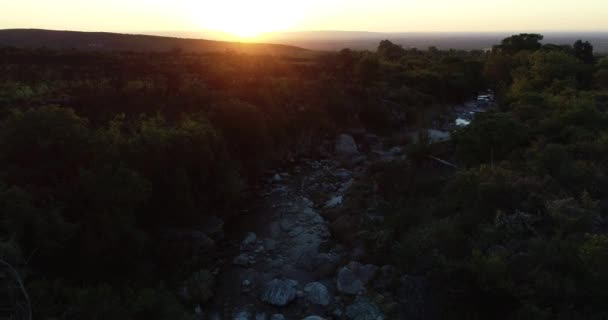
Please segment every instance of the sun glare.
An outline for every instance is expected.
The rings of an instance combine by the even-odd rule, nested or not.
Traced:
[[[206,1],[198,5],[194,14],[195,23],[199,25],[202,29],[224,32],[243,39],[251,39],[257,37],[263,33],[284,30],[294,25],[303,15],[303,8],[298,8],[294,3],[289,1],[267,0],[256,1],[248,0],[224,0],[211,3]]]

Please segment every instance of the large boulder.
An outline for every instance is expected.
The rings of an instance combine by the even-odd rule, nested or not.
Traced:
[[[285,280],[274,279],[266,284],[263,289],[261,297],[262,301],[263,301],[276,306],[284,306],[288,304],[295,299],[296,295],[298,282],[294,280],[289,279]]]
[[[348,306],[345,313],[347,319],[352,320],[384,320],[384,316],[381,311],[379,307],[375,304],[366,299],[357,299],[354,303]]]
[[[307,301],[313,304],[327,306],[331,301],[331,297],[328,290],[326,286],[318,282],[313,282],[308,284],[304,288],[304,293]]]
[[[350,157],[358,155],[359,151],[356,143],[354,139],[351,135],[343,134],[337,137],[335,149],[338,156],[345,157]]]
[[[354,295],[365,291],[367,285],[374,277],[378,271],[378,267],[373,265],[362,265],[361,263],[352,261],[338,272],[337,283],[338,290],[342,293]]]

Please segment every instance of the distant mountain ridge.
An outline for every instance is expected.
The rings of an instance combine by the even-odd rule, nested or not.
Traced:
[[[407,48],[413,48],[426,49],[432,45],[441,49],[481,50],[489,48],[498,43],[503,39],[519,32],[385,32],[345,31],[304,31],[302,32],[284,32],[268,33],[261,36],[264,41],[292,45],[314,50],[338,50],[344,48],[363,50],[375,50],[380,40],[388,39]],[[580,39],[591,42],[595,46],[596,52],[608,53],[608,32],[538,32],[545,36],[544,43],[571,44]]]
[[[61,31],[37,29],[6,29],[0,31],[0,46],[6,46],[30,48],[45,48],[61,50],[66,49],[74,49],[88,51],[144,51],[161,52],[179,49],[185,52],[209,52],[232,51],[260,54],[293,54],[304,53],[309,50],[288,45],[257,43],[245,43],[211,40],[170,37],[151,35],[126,34],[102,32]]]
[[[37,29],[0,29],[0,46],[28,47],[32,48],[71,49],[94,51],[170,51],[178,48],[186,52],[207,52],[230,51],[254,53],[258,54],[289,55],[297,54],[310,55],[310,50],[323,51],[335,51],[345,48],[360,50],[375,50],[381,40],[388,39],[407,48],[427,49],[430,45],[443,49],[480,50],[490,48],[515,32],[395,32],[389,33],[357,31],[306,31],[265,33],[256,38],[256,42],[235,42],[236,37],[221,32],[201,31],[182,31],[172,32],[168,31],[148,32],[144,34],[131,34],[100,32],[60,31]],[[591,42],[598,53],[608,53],[608,32],[546,32],[544,43],[572,44],[579,39]]]

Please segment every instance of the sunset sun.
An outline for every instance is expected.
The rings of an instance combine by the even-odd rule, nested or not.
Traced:
[[[244,39],[249,39],[254,38],[263,33],[283,30],[292,26],[298,21],[302,14],[302,10],[298,10],[298,8],[286,1],[269,0],[257,1],[230,0],[210,4],[200,5],[193,14],[194,15],[195,23],[203,29],[225,32]]]

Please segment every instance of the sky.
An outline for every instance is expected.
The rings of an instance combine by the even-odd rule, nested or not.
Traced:
[[[536,31],[608,31],[608,0],[296,0],[169,0],[0,0],[1,15],[0,29],[13,28],[37,28],[69,30],[124,32],[149,32],[215,30],[246,37],[253,37],[263,32],[284,31],[323,30],[397,32]]]

